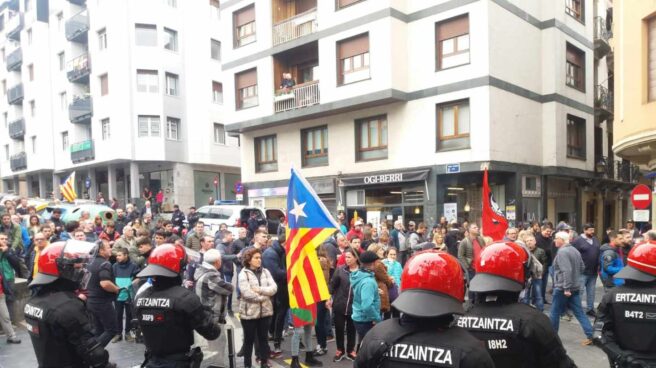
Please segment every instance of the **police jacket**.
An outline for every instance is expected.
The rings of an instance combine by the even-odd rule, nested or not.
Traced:
[[[460,317],[456,322],[458,326],[466,329],[476,337],[484,342],[497,367],[512,368],[536,367],[561,368],[576,367],[575,363],[568,357],[560,339],[551,326],[549,318],[544,314],[525,304],[496,302],[477,303],[465,315]]]
[[[354,368],[402,368],[433,367],[488,368],[495,367],[492,359],[480,342],[465,330],[458,327],[446,327],[449,323],[439,325],[428,319],[412,321],[393,318],[378,324],[366,334],[354,364]]]
[[[70,367],[74,368],[89,367],[107,367],[109,357],[108,353],[95,339],[92,332],[92,326],[83,301],[77,297],[73,291],[61,291],[56,289],[55,285],[47,285],[30,298],[24,308],[25,319],[37,360],[40,368]]]
[[[601,329],[603,349],[612,361],[618,355],[636,354],[647,357],[650,361],[656,362],[656,288],[654,283],[641,283],[626,279],[626,284],[609,290],[603,297],[598,307],[597,318],[594,329]]]
[[[169,355],[187,353],[194,342],[193,330],[195,330],[206,339],[215,340],[220,334],[220,329],[213,319],[212,313],[208,308],[204,308],[199,298],[194,292],[179,286],[180,278],[160,278],[155,280],[153,286],[143,291],[136,296],[135,307],[138,322],[142,330],[147,351],[155,356],[164,358]]]

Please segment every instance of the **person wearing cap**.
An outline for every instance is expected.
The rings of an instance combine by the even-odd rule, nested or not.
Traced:
[[[402,274],[401,283],[403,287],[399,296],[391,305],[403,313],[401,318],[392,318],[378,324],[365,336],[354,364],[355,368],[368,368],[387,367],[402,368],[434,366],[442,367],[479,368],[495,367],[492,359],[479,340],[464,329],[453,325],[454,316],[464,314],[463,306],[465,287],[463,271],[457,259],[445,252],[431,251],[422,251],[408,260]]]
[[[352,318],[358,337],[359,342],[362,343],[363,338],[367,333],[377,322],[381,320],[381,301],[380,292],[374,274],[375,263],[379,258],[377,254],[371,251],[365,251],[360,256],[360,269],[350,274],[350,281],[353,291]]]
[[[597,309],[597,318],[595,322],[595,345],[600,346],[607,355],[612,366],[621,367],[656,367],[656,273],[656,232],[651,231],[647,233],[648,241],[634,246],[628,257],[627,265],[614,276],[625,280],[624,285],[613,288],[604,295]]]
[[[109,361],[109,354],[94,336],[92,332],[92,325],[84,303],[76,294],[76,290],[85,288],[89,272],[83,267],[89,260],[94,244],[73,240],[54,243],[43,249],[38,260],[38,272],[30,284],[33,294],[27,302],[24,309],[26,326],[32,343],[39,367],[117,367]]]
[[[563,368],[576,366],[568,356],[558,335],[551,327],[549,318],[539,311],[526,304],[517,302],[520,293],[525,287],[530,276],[532,258],[527,250],[513,241],[493,243],[482,250],[479,261],[474,265],[476,273],[470,284],[470,291],[477,293],[476,302],[466,315],[457,319],[457,325],[466,329],[483,342],[494,361],[495,366],[504,368],[525,367]]]
[[[148,259],[148,265],[136,276],[140,278],[151,278],[152,286],[139,291],[135,298],[135,315],[142,332],[146,349],[146,360],[142,366],[147,367],[169,367],[176,368],[199,367],[202,360],[202,354],[199,348],[189,350],[194,341],[194,330],[208,340],[218,339],[221,331],[218,322],[210,310],[204,307],[199,298],[194,292],[181,286],[183,273],[187,263],[186,250],[181,245],[163,244],[152,250]]]
[[[346,235],[347,239],[350,241],[355,237],[359,238],[361,242],[364,240],[364,235],[363,230],[364,224],[362,219],[357,219],[359,220],[356,220],[353,226],[348,232]]]

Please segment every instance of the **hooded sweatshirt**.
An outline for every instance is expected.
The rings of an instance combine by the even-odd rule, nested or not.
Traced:
[[[376,322],[381,320],[380,310],[381,302],[378,292],[378,286],[372,271],[360,269],[350,274],[350,281],[353,291],[352,320],[356,322]]]
[[[224,320],[228,296],[232,294],[234,288],[232,284],[225,282],[220,272],[212,265],[204,261],[199,267],[197,267],[194,274],[195,288],[196,295],[200,298],[201,302],[204,307],[212,309],[219,318]]]
[[[620,257],[618,248],[611,244],[604,244],[600,250],[600,270],[602,282],[606,288],[624,285],[624,279],[615,278],[614,275],[620,271],[624,266],[622,257]]]
[[[139,270],[138,266],[129,259],[125,262],[121,263],[117,262],[112,266],[112,270],[115,277],[115,284],[120,288],[126,288],[120,291],[117,297],[117,301],[126,301],[130,300],[134,293],[132,286],[132,281]]]

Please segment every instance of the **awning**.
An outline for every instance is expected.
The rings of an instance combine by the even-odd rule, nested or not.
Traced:
[[[347,187],[356,186],[376,185],[423,181],[427,179],[430,169],[423,169],[420,170],[388,172],[363,176],[351,177],[344,177],[340,178],[341,186]]]

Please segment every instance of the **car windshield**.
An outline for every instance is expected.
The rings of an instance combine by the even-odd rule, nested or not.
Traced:
[[[202,208],[198,211],[201,218],[208,219],[212,219],[229,220],[233,213],[233,210],[228,208]]]

